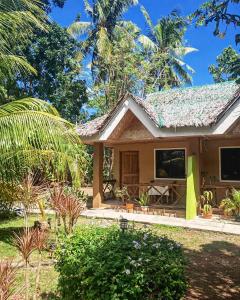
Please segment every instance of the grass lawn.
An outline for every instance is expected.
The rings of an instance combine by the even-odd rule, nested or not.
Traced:
[[[240,291],[240,236],[230,235],[219,233],[193,230],[176,227],[172,227],[157,225],[150,226],[157,234],[166,236],[182,244],[188,261],[187,274],[189,281],[189,288],[185,299],[239,299]],[[12,243],[12,236],[14,231],[18,231],[23,225],[23,219],[18,218],[8,221],[0,221],[0,259],[7,258],[11,258],[15,261],[20,261],[21,259]],[[44,267],[41,276],[41,299],[56,299],[57,273],[52,265]],[[79,226],[83,223],[100,223],[104,224],[114,222],[103,220],[93,220],[82,218],[79,221]],[[31,271],[31,282],[34,283],[35,271],[34,266]],[[48,253],[45,253],[44,262],[52,262]],[[30,219],[31,224],[38,218],[33,215]],[[19,283],[23,281],[23,274],[20,274],[18,279]],[[33,256],[32,263],[37,258]]]

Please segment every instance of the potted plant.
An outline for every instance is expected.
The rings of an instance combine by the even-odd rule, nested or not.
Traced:
[[[227,194],[227,197],[222,200],[220,204],[220,208],[224,210],[224,215],[227,216],[235,216],[236,220],[239,221],[240,221],[240,190],[237,190],[233,188],[231,192],[229,193],[229,197]]]
[[[123,187],[121,190],[120,188],[115,190],[115,194],[118,199],[119,197],[124,205],[125,203],[126,210],[129,212],[133,212],[134,208],[134,204],[128,202],[130,198],[130,195],[129,195],[127,187]]]
[[[149,203],[149,196],[147,192],[143,192],[142,194],[141,192],[139,199],[139,203],[141,206],[142,211],[148,211],[149,207],[148,205]]]
[[[200,196],[201,202],[203,206],[201,210],[202,210],[202,214],[203,218],[210,219],[212,218],[212,206],[211,204],[213,199],[213,195],[212,191],[204,191],[203,195]]]

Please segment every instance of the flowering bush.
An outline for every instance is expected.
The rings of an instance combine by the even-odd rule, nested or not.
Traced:
[[[179,299],[183,296],[186,289],[186,280],[184,274],[185,262],[181,246],[173,241],[163,237],[159,237],[151,232],[144,230],[130,230],[123,233],[116,227],[113,226],[108,228],[94,227],[87,227],[77,230],[72,236],[66,237],[61,241],[57,254],[58,261],[56,266],[59,273],[59,289],[63,299],[96,300],[110,300],[133,299],[139,300],[154,299]]]

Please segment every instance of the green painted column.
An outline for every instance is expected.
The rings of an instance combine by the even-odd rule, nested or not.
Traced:
[[[197,159],[195,155],[191,155],[193,156],[188,156],[187,169],[187,186],[186,205],[186,219],[189,220],[194,219],[197,215],[197,194],[198,186],[197,188],[198,182],[198,174],[197,163]]]

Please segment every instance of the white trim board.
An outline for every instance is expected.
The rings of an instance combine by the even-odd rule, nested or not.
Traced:
[[[240,180],[226,180],[222,179],[222,173],[221,175],[222,171],[221,158],[221,149],[237,149],[235,148],[239,149],[240,147],[240,146],[221,146],[219,147],[218,148],[218,152],[219,168],[219,181],[225,183],[231,182],[234,183],[239,183],[240,181]]]
[[[108,139],[114,130],[127,112],[129,110],[139,119],[146,128],[154,137],[158,137],[159,131],[158,127],[157,127],[147,114],[134,100],[129,97],[127,100],[125,100],[118,110],[116,114],[115,114],[107,125],[100,134],[99,139],[100,141],[104,141]]]
[[[169,181],[173,180],[180,181],[186,181],[187,175],[187,148],[185,147],[178,147],[166,148],[162,147],[164,148],[154,148],[154,180],[162,180]],[[185,158],[185,178],[160,178],[156,177],[156,151],[159,150],[184,150]]]
[[[129,110],[137,117],[146,128],[155,138],[178,137],[204,136],[213,135],[220,135],[226,133],[229,128],[239,119],[240,115],[240,102],[239,100],[227,110],[225,114],[214,126],[208,127],[192,127],[170,128],[159,128],[139,104],[129,96],[119,107],[108,123],[103,130],[100,131],[98,138],[99,141],[107,141],[110,136],[114,130],[116,128],[127,112]]]

